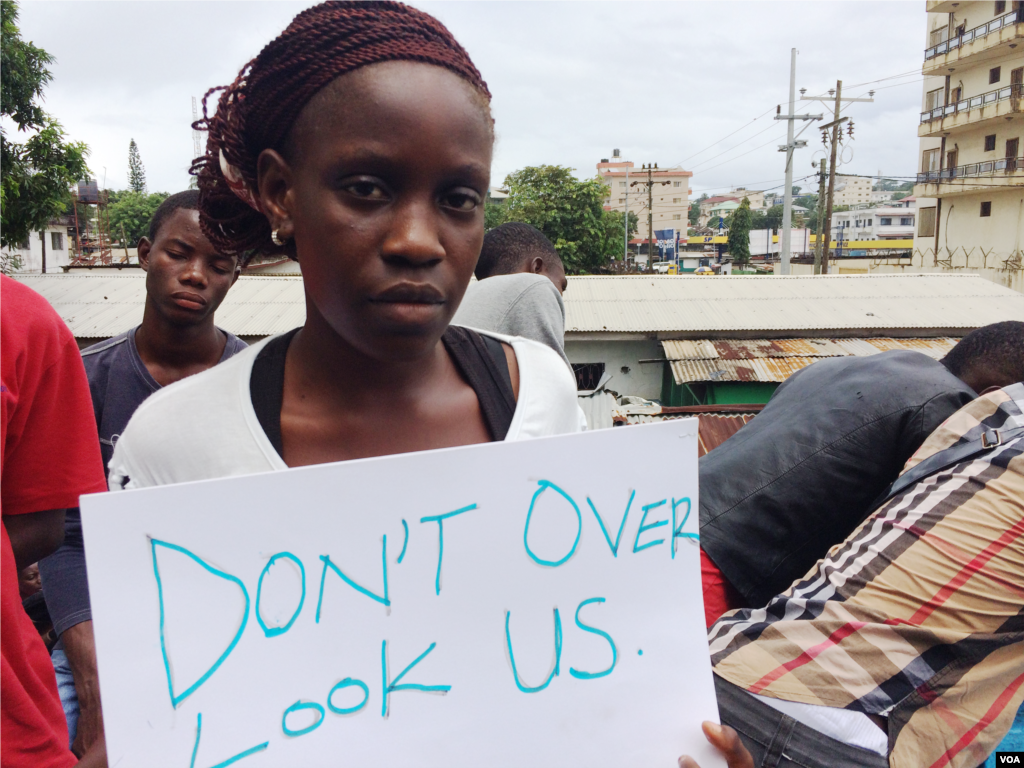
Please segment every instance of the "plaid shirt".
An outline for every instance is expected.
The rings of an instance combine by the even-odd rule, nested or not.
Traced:
[[[1005,736],[1024,695],[1024,438],[1019,435],[991,451],[918,481],[880,508],[798,582],[763,608],[735,611],[720,619],[708,633],[715,673],[750,692],[779,699],[842,708],[888,717],[889,761],[893,768],[958,766],[975,768]],[[979,437],[987,429],[1007,430],[1024,425],[1024,384],[1017,384],[972,401],[937,428],[908,463],[908,468],[944,448]]]

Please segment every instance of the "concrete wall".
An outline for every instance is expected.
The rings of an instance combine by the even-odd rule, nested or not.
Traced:
[[[59,272],[61,267],[70,263],[70,239],[67,226],[50,226],[45,234],[46,260],[46,266],[47,272]],[[15,248],[4,251],[21,260],[21,266],[17,271],[27,273],[40,273],[42,269],[42,245],[40,239],[40,232],[31,232],[29,239],[30,249]],[[62,249],[53,249],[51,233],[57,233],[61,235]]]
[[[830,263],[830,274],[893,274],[897,273],[914,274],[965,272],[978,275],[990,281],[1019,292],[1024,292],[1024,271],[1021,267],[1007,268],[1001,261],[991,257],[987,259],[977,249],[967,257],[961,249],[944,264],[936,263],[931,251],[923,252],[915,250],[910,259],[844,259]],[[813,264],[791,264],[791,274],[796,275],[813,275]]]
[[[606,387],[622,395],[632,395],[652,399],[660,399],[664,363],[648,363],[641,365],[639,360],[665,359],[661,344],[655,339],[631,340],[572,340],[572,334],[566,334],[565,351],[571,363],[604,363],[606,372],[612,376]]]

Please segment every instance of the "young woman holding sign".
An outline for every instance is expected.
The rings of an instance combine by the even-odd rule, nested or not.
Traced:
[[[522,339],[502,339],[448,326],[475,268],[483,237],[483,203],[488,188],[494,135],[487,86],[462,48],[434,18],[397,3],[328,3],[305,10],[222,90],[216,113],[200,122],[209,132],[207,151],[193,166],[201,192],[201,227],[219,251],[244,257],[283,253],[302,264],[307,319],[301,328],[258,345],[223,366],[151,397],[119,440],[110,478],[117,484],[132,487],[242,474],[356,458],[579,431],[575,384],[565,364],[547,347]],[[180,422],[182,413],[191,414],[187,431]]]
[[[575,432],[580,429],[575,382],[559,355],[539,343],[478,333],[449,325],[471,278],[482,245],[494,134],[488,87],[463,49],[436,19],[399,3],[376,3],[327,3],[305,10],[222,90],[215,114],[199,122],[209,133],[206,154],[192,164],[201,193],[200,216],[204,232],[219,251],[248,260],[257,255],[285,254],[301,264],[307,313],[303,327],[253,346],[222,365],[157,392],[138,410],[118,442],[110,467],[113,487],[143,487],[429,449]]]

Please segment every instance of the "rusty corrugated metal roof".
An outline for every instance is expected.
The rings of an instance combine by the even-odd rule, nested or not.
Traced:
[[[757,414],[745,413],[743,414],[696,414],[699,421],[698,444],[698,456],[703,456],[720,445],[737,432]],[[626,424],[649,423],[675,419],[691,417],[695,414],[631,414],[626,417]]]
[[[926,339],[906,339],[884,338],[854,339],[703,340],[663,341],[662,347],[671,367],[676,384],[723,381],[762,382],[783,382],[793,373],[824,357],[868,356],[891,350],[910,349],[940,359],[957,343],[958,339],[945,337]]]

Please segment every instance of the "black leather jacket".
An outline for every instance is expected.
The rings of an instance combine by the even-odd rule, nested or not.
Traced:
[[[907,460],[935,428],[977,394],[930,357],[913,351],[891,351],[868,357],[825,358],[794,374],[778,388],[762,412],[722,445],[699,460],[700,545],[728,579],[754,607],[761,607],[803,575],[834,545],[843,541],[866,517],[874,501],[898,475]]]

